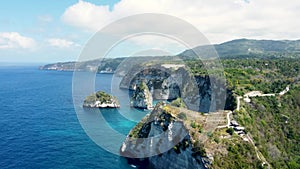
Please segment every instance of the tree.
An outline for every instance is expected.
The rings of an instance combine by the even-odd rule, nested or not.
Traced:
[[[233,128],[229,128],[225,131],[231,135],[233,135],[234,131],[234,129]]]

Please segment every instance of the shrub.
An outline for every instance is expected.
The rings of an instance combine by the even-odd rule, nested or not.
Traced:
[[[181,98],[177,98],[177,99],[172,101],[171,104],[172,106],[186,108],[186,106],[184,102]]]
[[[191,126],[192,128],[196,128],[196,126],[197,126],[195,122],[193,122],[195,121],[191,122]]]
[[[203,129],[199,124],[198,127],[199,128],[198,131],[200,133],[204,132],[203,131]]]
[[[233,135],[234,131],[234,129],[233,128],[229,128],[225,131],[231,135]]]

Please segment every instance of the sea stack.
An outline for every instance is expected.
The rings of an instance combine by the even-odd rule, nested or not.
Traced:
[[[136,85],[136,90],[134,92],[132,97],[131,98],[131,106],[136,108],[145,109],[152,109],[152,102],[153,100],[152,95],[148,88],[148,87],[144,81],[142,81]]]

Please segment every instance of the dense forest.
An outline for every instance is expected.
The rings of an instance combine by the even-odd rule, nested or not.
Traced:
[[[257,147],[273,168],[291,168],[295,169],[300,168],[300,133],[299,129],[300,123],[300,118],[299,114],[300,110],[300,90],[299,86],[294,86],[287,94],[281,97],[261,97],[252,99],[252,102],[244,105],[242,109],[235,114],[236,118],[242,125],[246,126],[247,131],[251,134]]]

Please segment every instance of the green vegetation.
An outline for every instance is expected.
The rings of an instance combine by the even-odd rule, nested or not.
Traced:
[[[192,121],[190,125],[191,125],[191,127],[195,129],[197,127],[196,122]]]
[[[229,128],[225,131],[231,135],[233,135],[234,131],[234,129],[233,128]]]
[[[299,124],[300,118],[299,114],[300,110],[300,106],[298,98],[300,89],[299,86],[294,86],[287,94],[281,97],[267,97],[253,98],[251,103],[244,105],[244,109],[236,114],[234,115],[242,125],[244,125],[253,138],[255,143],[259,150],[270,164],[271,164],[273,168],[300,168],[300,149],[299,145],[300,141],[300,135]]]
[[[203,126],[202,128],[203,123],[202,125],[194,121],[193,120],[190,124],[190,125],[194,130],[195,128],[195,132],[196,131],[199,133],[203,133]]]
[[[298,79],[297,77],[300,73],[300,62],[296,59],[274,59],[270,60],[264,59],[226,59],[222,61],[227,81],[228,87],[236,92],[240,95],[250,91],[257,90],[261,91],[265,93],[278,93],[284,89],[288,84],[292,84]]]
[[[144,124],[141,122],[137,123],[137,124],[134,128],[133,127],[129,134],[129,137],[134,138],[139,138],[139,135],[138,135]]]
[[[273,168],[300,168],[300,135],[299,124],[300,118],[299,114],[300,110],[300,64],[299,60],[292,57],[288,58],[283,58],[275,57],[271,59],[265,59],[253,57],[249,57],[246,59],[236,58],[238,59],[231,58],[221,59],[224,68],[224,72],[227,82],[227,89],[232,93],[227,97],[232,97],[228,103],[235,107],[236,105],[234,96],[242,96],[248,92],[257,90],[266,93],[278,93],[284,90],[286,86],[290,85],[290,91],[286,94],[282,96],[277,94],[275,97],[265,97],[251,98],[251,103],[241,102],[241,111],[235,111],[233,115],[240,125],[244,127],[253,140],[260,153]],[[262,168],[262,161],[257,158],[256,152],[254,146],[249,142],[242,140],[242,138],[233,132],[233,129],[223,130],[225,138],[219,136],[214,132],[207,134],[209,140],[208,144],[214,143],[216,145],[210,149],[218,151],[214,153],[213,168]],[[177,113],[167,105],[164,110],[176,115],[179,119],[186,120],[189,128],[191,137],[196,138],[203,132],[203,127],[193,119],[189,119],[186,114],[180,111]],[[208,74],[200,62],[195,60],[188,60],[187,63],[190,71],[196,76],[204,76]],[[207,152],[208,148],[197,140],[195,139],[193,156],[201,155],[205,156]],[[178,99],[171,103],[174,106],[181,107],[181,101]],[[173,148],[177,152],[181,151],[176,147]]]
[[[222,60],[225,59],[231,60],[238,59],[245,61],[250,60],[255,58],[264,60],[281,59],[299,59],[300,55],[300,41],[283,41],[261,40],[257,40],[240,39],[220,44],[214,46],[219,56]],[[57,63],[46,65],[41,67],[41,69],[57,68],[57,70],[67,70],[71,71],[75,69],[83,71],[108,71],[115,72],[119,66],[126,68],[126,64],[121,64],[126,58],[116,58],[112,59],[108,58],[94,60],[82,62],[69,62]],[[177,63],[182,64],[183,60],[187,66],[193,67],[192,72],[196,75],[202,75],[207,73],[202,63],[189,61],[199,57],[191,50],[187,50],[177,56],[151,57],[151,64],[162,63],[171,63],[169,64]],[[198,50],[206,56],[205,51],[210,52],[211,46],[200,46],[193,49],[193,50],[198,51]],[[143,57],[131,57],[131,62],[135,62],[137,60],[143,60]]]
[[[250,58],[261,58],[266,59],[266,58],[270,59],[279,58],[299,58],[300,41],[284,41],[262,40],[236,39],[232,41],[226,42],[218,45],[214,45],[214,47],[218,53],[220,58],[230,58],[234,59],[239,58],[245,59]],[[210,46],[200,46],[192,49],[196,51],[200,50],[202,55],[209,55],[210,50]],[[196,57],[192,50],[187,50],[179,55],[189,58]],[[204,53],[207,51],[208,53]]]
[[[227,133],[228,129],[222,128],[224,129],[219,129],[214,132],[211,137],[209,141],[205,144],[205,148],[208,152],[209,154],[213,155],[214,159],[213,161],[212,168],[216,169],[231,168],[229,169],[252,168],[262,168],[261,161],[257,158],[254,146],[249,143],[250,142],[243,141],[241,137],[236,134],[232,135],[231,135]]]
[[[113,100],[117,101],[118,100],[114,97],[102,91],[99,91],[95,93],[86,97],[86,99],[84,101],[85,104],[88,104],[93,103],[97,101],[100,101],[101,105],[103,103],[109,103]]]
[[[236,94],[241,96],[248,92],[256,90],[262,91],[264,93],[278,93],[284,89],[288,84],[291,84],[298,80],[299,80],[300,68],[300,64],[299,59],[284,58],[268,59],[249,58],[245,59],[225,59],[221,60],[222,65],[223,63],[224,72],[227,82],[228,89],[234,91]],[[188,65],[190,71],[196,76],[202,76],[209,75],[202,63],[197,60],[190,60],[185,63]]]
[[[202,144],[198,141],[196,141],[193,146],[195,147],[192,149],[193,153],[192,156],[196,157],[197,156],[201,156],[202,157],[206,156],[206,152],[203,144]]]
[[[220,60],[223,64],[225,76],[227,81],[227,88],[230,89],[235,96],[243,96],[245,93],[256,90],[265,93],[278,93],[285,89],[286,86],[290,85],[290,91],[286,94],[282,96],[278,95],[275,97],[263,97],[251,98],[251,103],[241,102],[241,107],[240,111],[235,111],[234,117],[240,124],[246,128],[246,132],[252,137],[255,144],[262,155],[270,164],[272,168],[300,168],[300,135],[299,124],[300,118],[299,114],[300,110],[300,64],[299,59],[287,58],[260,59],[256,58],[251,58],[243,59],[239,58],[237,59],[226,59]],[[214,158],[213,168],[262,168],[260,160],[256,156],[254,148],[251,143],[240,140],[234,139],[237,135],[233,134],[233,129],[227,129],[226,132],[231,136],[230,139],[222,139],[219,137],[214,136],[209,140],[213,140],[218,146],[214,147],[216,150],[220,146],[226,147],[228,154],[217,153]],[[191,67],[192,72],[200,72],[197,68]],[[196,61],[190,61],[190,65],[194,65]]]
[[[114,59],[104,59],[101,63],[101,64],[98,68],[98,72],[105,71],[110,71],[114,72],[118,67],[120,64],[124,59],[125,58],[116,58]]]
[[[143,90],[148,89],[147,84],[143,81],[140,83],[139,84],[137,87],[137,90],[141,91],[145,91]]]
[[[184,102],[181,98],[178,98],[176,99],[171,102],[172,107],[173,106],[182,108],[186,108],[186,104]]]
[[[249,169],[256,168],[256,169],[263,168],[261,165],[261,162],[257,159],[255,155],[255,151],[254,147],[250,144],[246,142],[234,140],[221,140],[224,142],[223,144],[227,145],[227,154],[225,155],[218,155],[214,157],[213,168],[216,169],[222,169],[226,168],[235,169],[241,169],[241,168],[245,169]]]

